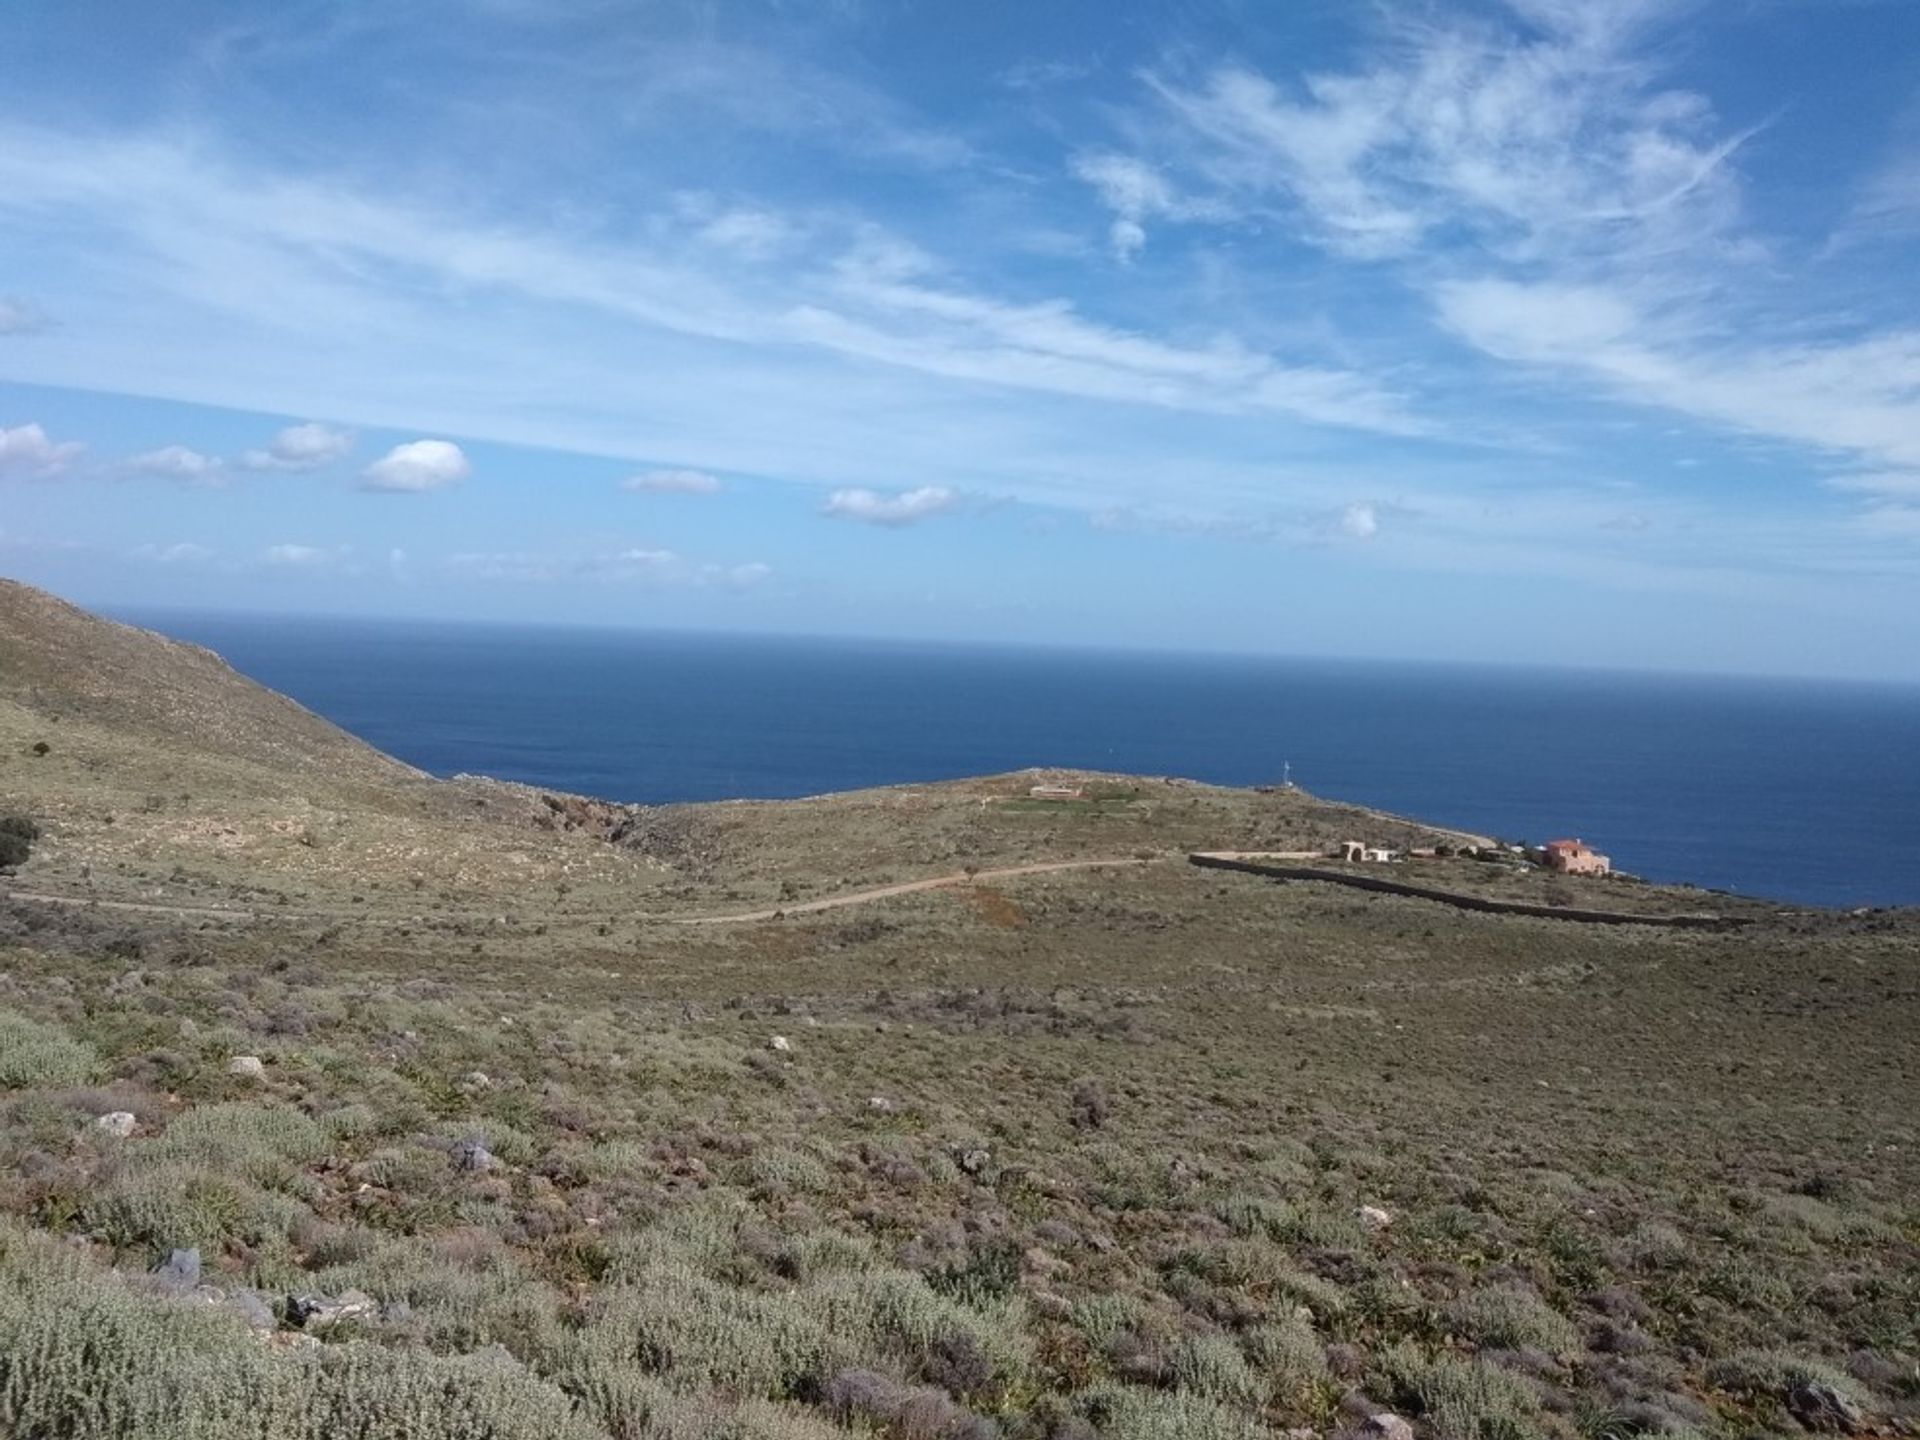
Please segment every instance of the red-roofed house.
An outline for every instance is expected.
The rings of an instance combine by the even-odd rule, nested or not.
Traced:
[[[1560,839],[1548,842],[1543,848],[1543,862],[1550,869],[1569,874],[1604,875],[1610,872],[1611,864],[1609,857],[1596,852],[1579,839]]]

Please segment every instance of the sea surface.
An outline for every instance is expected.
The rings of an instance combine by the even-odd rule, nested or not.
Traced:
[[[1520,841],[1579,835],[1626,869],[1654,879],[1831,906],[1920,904],[1920,688],[1592,672],[436,624],[140,613],[124,617],[217,650],[241,671],[291,696],[380,748],[436,774],[479,773],[634,803],[798,796],[882,784],[938,780],[1043,765],[1182,776],[1237,786],[1277,782],[1284,770],[1311,792]]]

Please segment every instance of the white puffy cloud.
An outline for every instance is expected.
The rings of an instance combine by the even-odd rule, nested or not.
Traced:
[[[30,422],[13,428],[0,426],[0,475],[11,474],[37,476],[57,474],[66,468],[85,448],[80,442],[54,442],[39,423]]]
[[[362,488],[398,492],[423,492],[448,487],[465,479],[471,472],[471,463],[458,445],[445,440],[423,439],[398,445],[363,471],[360,480]]]
[[[307,422],[282,429],[265,448],[245,451],[240,462],[244,468],[259,471],[307,471],[321,468],[342,458],[352,450],[355,438],[352,432],[316,422]]]
[[[638,493],[704,495],[717,494],[722,488],[722,482],[715,476],[706,472],[688,469],[656,469],[632,476],[621,482],[621,489]]]
[[[43,312],[31,302],[20,297],[0,295],[0,336],[31,334],[47,328],[47,319]]]
[[[750,562],[725,568],[723,579],[731,588],[748,589],[763,583],[773,576],[773,567],[763,562]]]
[[[173,444],[134,456],[125,463],[127,469],[197,484],[219,484],[225,479],[225,467],[220,459],[178,444]]]
[[[867,488],[842,488],[831,493],[822,511],[829,516],[889,527],[905,526],[953,509],[960,499],[957,492],[945,486],[925,486],[889,495]]]
[[[1337,528],[1342,535],[1349,539],[1362,540],[1370,539],[1377,534],[1379,527],[1377,511],[1371,503],[1353,503],[1343,508],[1337,522]]]

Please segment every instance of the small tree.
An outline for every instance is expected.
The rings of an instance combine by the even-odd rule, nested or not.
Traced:
[[[40,832],[36,823],[25,815],[0,816],[0,868],[11,868],[25,863]]]

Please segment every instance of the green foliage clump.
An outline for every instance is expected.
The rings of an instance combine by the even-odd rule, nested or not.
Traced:
[[[1243,1193],[1234,1193],[1224,1197],[1215,1204],[1215,1214],[1238,1236],[1285,1240],[1292,1232],[1297,1220],[1297,1213],[1292,1205],[1266,1197]]]
[[[1826,1387],[1864,1410],[1873,1408],[1873,1398],[1850,1375],[1819,1360],[1788,1352],[1765,1350],[1748,1350],[1713,1363],[1708,1369],[1708,1381],[1721,1390],[1748,1398],[1786,1400],[1795,1390],[1808,1386]]]
[[[1269,1433],[1243,1413],[1213,1399],[1188,1391],[1158,1392],[1110,1384],[1087,1392],[1081,1399],[1082,1412],[1097,1426],[1103,1440],[1257,1440]]]
[[[1170,1363],[1175,1382],[1179,1388],[1226,1402],[1251,1405],[1260,1398],[1263,1387],[1237,1346],[1223,1334],[1185,1336],[1173,1349]]]
[[[1430,1357],[1409,1342],[1390,1346],[1377,1360],[1374,1384],[1379,1395],[1425,1420],[1438,1440],[1541,1440],[1547,1433],[1541,1420],[1539,1402],[1533,1390],[1520,1378],[1491,1364],[1446,1353]]]
[[[1297,1320],[1260,1326],[1247,1333],[1242,1342],[1249,1360],[1263,1377],[1270,1393],[1283,1404],[1298,1406],[1330,1379],[1324,1347],[1318,1334],[1304,1322]]]
[[[24,864],[30,856],[33,844],[40,834],[39,827],[31,818],[21,815],[0,816],[0,868],[8,868]]]
[[[0,1088],[17,1088],[76,1085],[95,1077],[99,1068],[98,1057],[90,1047],[70,1037],[62,1028],[13,1012],[0,1010]]]
[[[1489,1286],[1470,1292],[1449,1306],[1449,1318],[1469,1339],[1483,1348],[1542,1351],[1552,1355],[1570,1355],[1581,1349],[1581,1336],[1576,1326],[1532,1292],[1506,1286]]]
[[[161,1135],[129,1148],[129,1157],[139,1163],[191,1166],[224,1174],[240,1175],[264,1184],[283,1181],[292,1170],[325,1157],[329,1142],[327,1128],[292,1107],[248,1102],[234,1102],[194,1107],[175,1118]]]
[[[503,1356],[440,1356],[355,1343],[278,1354],[261,1345],[234,1314],[137,1293],[57,1244],[10,1227],[0,1229],[0,1434],[80,1440],[311,1440],[348,1435],[363,1440],[592,1440],[601,1433],[578,1415],[572,1399]]]
[[[1025,1375],[1031,1361],[1027,1306],[1015,1295],[975,1306],[933,1291],[920,1276],[896,1269],[832,1276],[811,1291],[805,1302],[818,1312],[832,1334],[850,1338],[870,1355],[889,1359],[909,1370],[919,1369],[940,1346],[961,1343],[980,1353],[1003,1382]]]
[[[827,1189],[831,1181],[829,1171],[817,1157],[802,1150],[784,1147],[763,1147],[754,1151],[745,1164],[743,1177],[755,1192],[771,1195],[819,1193]]]
[[[1122,1334],[1142,1332],[1148,1324],[1148,1313],[1145,1306],[1132,1297],[1116,1292],[1100,1292],[1074,1301],[1069,1314],[1073,1323],[1095,1349],[1105,1349]]]
[[[583,1362],[633,1363],[680,1392],[719,1389],[738,1395],[784,1399],[821,1380],[847,1358],[843,1345],[816,1308],[797,1295],[757,1292],[712,1280],[685,1265],[662,1265],[650,1269],[630,1283],[610,1287],[597,1296],[591,1319],[577,1338],[577,1358]]]

